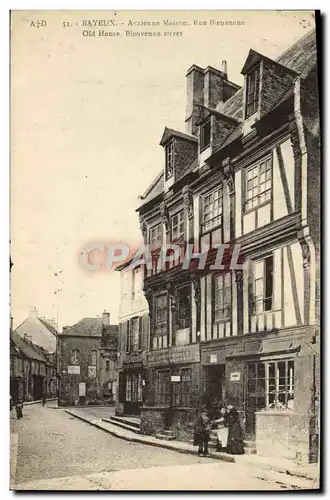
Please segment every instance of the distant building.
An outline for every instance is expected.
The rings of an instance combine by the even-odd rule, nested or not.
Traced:
[[[116,368],[117,346],[117,325],[110,325],[109,313],[104,312],[101,318],[84,318],[72,326],[64,327],[62,333],[58,335],[58,343],[57,347],[58,357],[59,389],[59,405],[70,405],[98,404],[102,402],[112,402],[117,389],[117,372]]]
[[[27,335],[23,338],[15,331],[10,334],[10,394],[14,402],[19,398],[24,401],[40,400],[44,394],[48,398],[53,398],[57,397],[57,382],[56,359],[54,354],[50,354],[42,348],[33,343]]]
[[[140,267],[130,268],[128,262],[118,268],[121,275],[121,298],[119,318],[119,333],[118,362],[119,376],[118,399],[116,407],[116,414],[121,415],[129,415],[140,414],[140,409],[142,405],[146,384],[145,376],[146,354],[148,347],[149,323],[149,313],[148,304],[142,289],[143,285],[143,271]]]
[[[57,331],[55,321],[54,319],[49,320],[43,317],[38,316],[38,312],[36,308],[32,308],[30,312],[29,317],[18,326],[15,330],[16,333],[23,338],[27,336],[36,344],[44,349],[50,353],[54,353],[56,350],[56,343]]]

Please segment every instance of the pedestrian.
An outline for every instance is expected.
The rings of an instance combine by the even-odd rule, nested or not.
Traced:
[[[244,450],[243,437],[242,429],[240,424],[239,415],[236,409],[232,406],[228,406],[227,409],[228,412],[227,417],[228,432],[227,447],[227,453],[237,455],[244,454]]]
[[[209,456],[208,447],[208,443],[210,439],[210,420],[208,416],[206,407],[202,407],[197,418],[194,429],[194,445],[198,447],[198,455]]]
[[[212,423],[216,425],[217,433],[217,438],[216,451],[226,451],[227,446],[228,434],[227,414],[227,410],[225,406],[220,404],[217,411],[215,421],[214,419]]]
[[[16,415],[17,419],[19,419],[23,417],[22,408],[23,410],[23,404],[21,400],[19,399],[18,399],[15,406],[16,411]]]
[[[46,398],[44,394],[42,396],[42,406],[45,406],[46,400]]]

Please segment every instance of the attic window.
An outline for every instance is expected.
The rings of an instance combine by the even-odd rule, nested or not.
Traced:
[[[260,64],[253,68],[247,76],[246,85],[246,118],[247,118],[257,111],[259,103],[259,93],[260,71]]]
[[[166,160],[166,180],[170,179],[173,175],[174,169],[174,142],[173,140],[167,144],[165,148]]]
[[[211,120],[209,117],[200,127],[200,151],[202,151],[208,147],[209,147],[211,139]]]

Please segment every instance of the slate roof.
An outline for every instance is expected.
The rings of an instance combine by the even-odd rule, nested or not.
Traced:
[[[315,30],[312,30],[298,40],[276,59],[276,62],[300,74],[302,78],[306,77],[311,69],[316,63],[317,54],[316,39],[316,35]],[[216,110],[219,112],[242,121],[243,115],[243,95],[244,89],[242,87]],[[143,205],[155,198],[164,191],[164,175],[162,171],[157,178],[156,183],[150,185],[147,190],[148,194],[143,200]],[[240,123],[221,146],[221,148],[237,139],[242,134],[242,125]],[[194,162],[190,167],[186,169],[185,173],[194,168]]]
[[[163,145],[171,136],[177,137],[193,142],[198,142],[198,138],[195,136],[191,135],[165,127],[165,129],[162,138],[159,145]]]
[[[30,359],[39,361],[43,362],[47,362],[48,360],[46,356],[40,352],[38,348],[40,346],[35,346],[32,342],[22,337],[17,333],[14,330],[11,334],[11,338],[15,345],[20,351],[24,356]]]
[[[63,336],[68,335],[68,336],[93,337],[102,337],[102,318],[95,318],[85,317],[72,326],[68,326],[63,328],[63,332],[58,335]],[[109,325],[110,328],[114,333],[117,332],[117,325]]]

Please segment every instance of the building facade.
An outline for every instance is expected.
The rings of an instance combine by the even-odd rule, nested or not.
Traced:
[[[121,279],[121,299],[119,317],[119,336],[118,365],[119,375],[118,398],[116,406],[116,415],[139,415],[145,394],[146,384],[146,376],[145,372],[146,362],[146,354],[148,347],[149,325],[149,314],[148,305],[143,292],[143,269],[138,266],[131,268],[130,261],[118,268]]]
[[[318,88],[315,31],[299,40],[275,61],[250,49],[242,66],[244,85],[242,89],[228,80],[226,62],[221,70],[192,66],[187,73],[186,133],[166,128],[160,143],[164,150],[165,167],[142,197],[143,203],[138,209],[144,241],[152,246],[152,265],[144,268],[144,290],[149,306],[151,322],[146,367],[146,399],[141,410],[141,429],[147,433],[156,433],[163,429],[172,429],[178,438],[188,439],[198,406],[203,403],[231,402],[239,411],[246,438],[254,442],[258,451],[313,461],[317,455],[319,390],[319,216],[320,162]],[[182,251],[175,256],[176,261],[164,263],[164,257],[160,249],[165,243],[180,246]],[[187,252],[198,254],[187,265]]]
[[[68,406],[108,403],[112,403],[116,393],[117,375],[117,365],[116,361],[117,351],[117,325],[110,325],[109,313],[104,312],[101,318],[84,318],[74,325],[63,328],[63,332],[58,335],[58,343],[57,347],[58,357],[59,389],[59,405]]]

